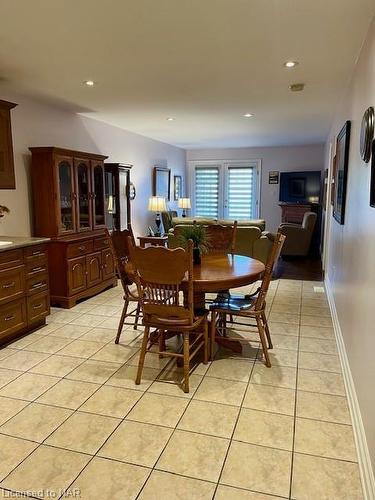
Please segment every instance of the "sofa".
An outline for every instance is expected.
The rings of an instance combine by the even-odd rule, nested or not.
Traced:
[[[200,224],[209,225],[213,224],[228,225],[233,225],[233,220],[220,219],[216,219],[203,217],[181,217],[173,216],[171,220],[173,228],[176,224],[190,225],[195,223]],[[237,221],[238,227],[258,227],[261,231],[265,230],[265,219],[253,219],[251,220],[243,220]]]
[[[265,221],[260,219],[252,221],[238,221],[235,248],[235,253],[241,255],[252,257],[265,263],[272,247],[273,239],[273,235],[263,231],[265,225]],[[234,221],[224,220],[218,220],[203,218],[188,218],[172,217],[172,223],[173,227],[168,231],[168,243],[170,247],[174,248],[178,245],[173,234],[174,228],[178,225],[179,227],[194,224],[192,223],[207,225],[211,224],[232,225]]]
[[[282,251],[282,255],[287,256],[304,256],[308,255],[317,218],[317,214],[313,212],[306,212],[304,215],[302,225],[290,223],[282,223],[279,227],[278,231],[285,235],[286,239]]]

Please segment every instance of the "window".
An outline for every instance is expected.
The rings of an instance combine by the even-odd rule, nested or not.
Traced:
[[[207,217],[218,218],[219,214],[219,171],[220,166],[203,166],[197,165],[195,169],[195,214],[198,215]]]
[[[258,203],[260,160],[252,160],[247,162],[223,161],[189,162],[190,172],[190,194],[192,201],[192,215],[214,218],[225,218],[235,220],[253,219],[259,217]]]

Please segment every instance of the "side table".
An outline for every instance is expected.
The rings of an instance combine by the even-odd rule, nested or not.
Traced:
[[[168,236],[141,236],[136,238],[139,240],[140,247],[145,248],[146,244],[149,244],[153,246],[167,246],[168,238]]]

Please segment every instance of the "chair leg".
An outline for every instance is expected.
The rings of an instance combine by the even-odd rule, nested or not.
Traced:
[[[137,330],[139,320],[140,312],[140,302],[138,302],[136,310],[134,325],[134,330]]]
[[[209,348],[208,329],[208,324],[206,319],[204,322],[204,360],[203,362],[205,365],[208,364],[208,358],[209,354],[208,352]]]
[[[212,311],[211,314],[210,333],[210,360],[213,361],[214,355],[214,349],[216,330],[216,321],[217,315],[215,311]]]
[[[166,350],[166,346],[164,334],[164,330],[159,330],[159,351],[164,351]],[[159,353],[159,358],[163,358],[163,354]]]
[[[146,326],[144,332],[140,354],[137,373],[136,380],[136,385],[140,385],[141,379],[144,363],[147,347],[149,334],[149,330],[150,330],[149,326]]]
[[[271,364],[268,352],[266,337],[264,330],[263,324],[260,316],[257,315],[256,318],[257,325],[261,342],[265,359],[266,365],[267,367],[271,367]]]
[[[120,320],[117,332],[117,337],[116,335],[115,343],[118,344],[122,331],[123,326],[126,318],[127,316],[127,312],[129,304],[129,300],[128,299],[124,299],[124,304]]]
[[[190,350],[189,333],[184,332],[183,337],[184,335],[183,342],[183,356],[184,364],[183,368],[184,378],[184,388],[183,388],[185,393],[189,393],[189,358]]]
[[[272,342],[269,328],[266,316],[264,311],[262,311],[261,318],[262,316],[262,320],[264,327],[265,332],[267,337],[268,343],[268,349],[273,349],[273,345]]]

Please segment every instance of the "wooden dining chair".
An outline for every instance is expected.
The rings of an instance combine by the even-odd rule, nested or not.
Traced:
[[[136,384],[140,384],[146,353],[151,351],[150,342],[150,328],[156,329],[159,336],[159,349],[152,352],[162,356],[174,357],[183,361],[183,370],[184,378],[183,389],[185,393],[189,392],[189,382],[190,360],[203,348],[204,364],[208,363],[208,333],[207,318],[208,310],[198,313],[194,312],[193,295],[193,250],[192,243],[190,239],[187,249],[169,249],[162,247],[154,247],[142,248],[134,246],[130,247],[131,263],[134,267],[134,274],[143,315],[144,335],[142,343],[136,380]],[[171,352],[164,345],[164,336],[167,331],[182,335],[183,341],[181,352]],[[182,304],[180,291],[184,291],[184,299]]]
[[[225,336],[227,340],[234,340],[239,341],[238,337],[231,339],[227,335],[229,326],[238,325],[243,325],[249,327],[249,323],[244,323],[240,321],[235,321],[233,317],[241,317],[254,319],[258,330],[266,366],[271,367],[268,349],[272,349],[272,345],[271,336],[265,312],[267,294],[272,277],[274,267],[278,260],[286,237],[280,233],[277,233],[274,239],[273,245],[266,264],[260,288],[254,294],[241,297],[224,294],[219,294],[217,298],[210,307],[211,313],[210,339],[211,355],[211,359],[213,359],[214,347],[214,343],[218,333]],[[231,321],[226,321],[229,315]]]
[[[205,226],[205,228],[207,239],[207,247],[209,255],[234,254],[237,230],[237,221],[233,221],[233,225],[226,225],[214,224]],[[208,305],[216,301],[216,299],[206,297],[205,302]],[[224,290],[220,293],[230,293]]]
[[[226,225],[214,224],[205,226],[205,230],[207,239],[207,246],[209,254],[226,254],[230,253],[233,254],[234,252],[236,240],[237,226],[237,221],[233,221],[233,225]]]
[[[140,307],[139,298],[137,293],[135,284],[130,274],[127,270],[130,261],[129,244],[128,237],[133,245],[135,242],[131,226],[128,229],[120,231],[113,231],[111,235],[106,228],[106,232],[108,239],[114,258],[118,275],[122,285],[124,293],[124,304],[117,331],[115,342],[118,345],[124,325],[132,325],[136,331],[138,325],[140,314]],[[137,304],[134,308],[128,311],[130,303]],[[130,323],[126,323],[125,320],[130,317],[135,319]]]

